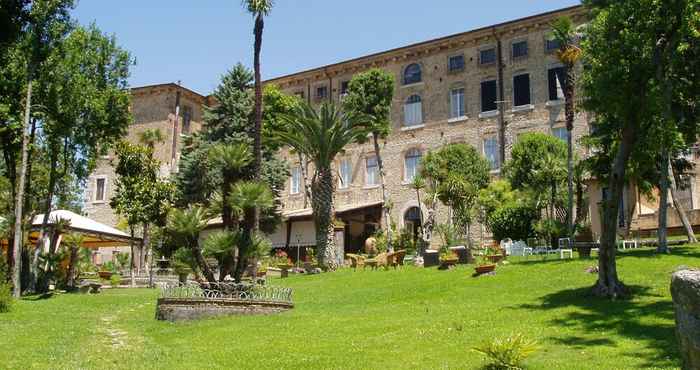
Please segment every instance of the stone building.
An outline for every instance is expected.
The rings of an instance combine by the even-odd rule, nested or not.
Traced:
[[[466,143],[475,147],[492,163],[492,176],[498,176],[501,165],[499,147],[504,144],[506,161],[511,148],[522,133],[536,131],[566,139],[562,92],[562,69],[554,54],[558,45],[549,38],[551,21],[561,16],[568,15],[579,25],[587,20],[583,7],[575,6],[402,47],[265,81],[316,105],[324,101],[340,102],[353,75],[371,68],[381,68],[395,75],[396,83],[391,111],[392,133],[381,145],[381,153],[386,171],[385,181],[392,205],[391,219],[401,229],[415,229],[426,209],[418,204],[415,193],[408,185],[419,169],[421,158],[428,152],[450,143]],[[382,200],[374,149],[371,144],[352,144],[336,159],[335,168],[338,179],[335,204],[338,219],[344,222],[344,250],[350,252],[359,249],[368,235],[382,224]],[[158,145],[156,155],[163,164],[162,174],[166,176],[176,169],[180,133],[200,129],[202,106],[210,104],[212,99],[173,84],[133,88],[132,106],[135,121],[129,132],[129,140],[136,141],[144,129],[159,128],[165,136],[165,142]],[[290,165],[291,176],[282,195],[284,224],[270,237],[275,247],[311,246],[315,244],[310,202],[305,198],[298,156],[283,152]],[[99,221],[114,225],[117,220],[108,205],[114,177],[109,158],[104,158],[90,180],[86,195],[86,213]],[[651,202],[639,195],[633,185],[626,190],[625,213],[639,228]],[[590,213],[594,235],[600,233],[598,204],[605,190],[593,182],[589,188]],[[589,133],[588,116],[579,112],[576,116],[573,138],[580,156],[586,156],[586,150],[579,145],[579,139]],[[439,205],[437,212],[437,222],[447,222],[449,215],[448,207]],[[688,192],[692,209],[696,205],[695,182],[693,175]],[[475,240],[489,235],[482,227],[475,227],[472,236]],[[501,120],[505,126],[503,144],[499,136]]]

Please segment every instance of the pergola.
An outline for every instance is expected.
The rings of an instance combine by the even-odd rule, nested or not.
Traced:
[[[60,220],[65,220],[69,221],[63,234],[78,233],[84,235],[83,247],[92,249],[96,249],[104,247],[116,247],[128,245],[132,238],[127,234],[119,230],[73,212],[65,210],[57,210],[50,213],[47,225],[49,229]],[[34,216],[29,235],[29,243],[35,244],[39,236],[39,232],[43,222],[44,214]],[[0,242],[4,249],[7,245],[7,240],[1,240]],[[139,242],[141,238],[133,238],[134,242]]]

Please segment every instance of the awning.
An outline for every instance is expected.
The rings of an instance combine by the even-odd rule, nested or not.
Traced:
[[[70,211],[64,210],[58,210],[50,213],[48,221],[48,225],[52,225],[62,219],[70,221],[70,225],[67,228],[65,234],[72,233],[80,233],[85,237],[83,247],[90,248],[125,246],[132,240],[129,235],[119,230]],[[35,217],[33,220],[29,238],[31,242],[35,243],[38,238],[39,232],[43,221],[44,215],[42,214]],[[140,238],[134,238],[133,241],[140,241]]]
[[[384,203],[381,201],[376,201],[372,202],[355,204],[344,205],[336,208],[335,211],[336,214],[340,214],[361,209],[375,207],[380,206]],[[291,220],[302,218],[306,218],[312,215],[313,212],[311,208],[307,208],[305,209],[296,210],[288,211],[283,213],[283,218]]]

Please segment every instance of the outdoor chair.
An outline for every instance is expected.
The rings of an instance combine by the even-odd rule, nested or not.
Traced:
[[[565,254],[568,254],[570,258],[573,258],[573,251],[570,238],[560,238],[558,241],[558,250],[560,255],[560,259],[563,259]]]
[[[520,240],[521,241],[514,241],[510,249],[510,255],[517,256],[522,256],[526,257],[532,254],[533,254],[533,248],[529,247],[528,246],[524,241]]]
[[[363,267],[365,263],[365,257],[355,254],[348,254],[346,255],[350,262],[350,267],[354,269],[357,269],[357,267]]]
[[[400,250],[387,254],[386,262],[386,266],[384,267],[388,267],[391,266],[395,268],[395,270],[398,265],[403,265],[403,260],[406,254],[406,250]]]
[[[374,270],[375,270],[380,266],[386,266],[387,264],[387,253],[381,253],[377,255],[377,256],[373,258],[367,259],[364,261],[363,269],[369,266]]]

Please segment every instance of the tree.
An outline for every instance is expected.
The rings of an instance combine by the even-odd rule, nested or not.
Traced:
[[[431,180],[436,184],[437,198],[452,209],[455,217],[451,222],[455,222],[460,227],[462,234],[466,236],[469,244],[471,245],[471,225],[478,192],[488,184],[490,166],[487,160],[481,156],[473,146],[461,143],[448,145],[435,152],[429,152],[422,164],[421,176]]]
[[[577,46],[578,37],[570,17],[562,17],[553,22],[552,27],[552,33],[555,39],[559,44],[559,49],[556,53],[557,59],[563,64],[566,78],[564,85],[565,111],[567,135],[567,187],[568,191],[567,214],[567,235],[572,239],[574,234],[573,212],[574,204],[574,164],[573,145],[572,141],[573,137],[573,127],[575,115],[575,92],[576,78],[575,67],[581,55],[581,49]]]
[[[351,117],[342,112],[332,103],[324,102],[317,111],[306,103],[302,103],[293,114],[283,116],[286,123],[284,130],[277,133],[280,141],[306,156],[314,163],[315,171],[311,184],[312,190],[312,206],[316,237],[317,257],[320,265],[324,268],[334,269],[336,265],[336,255],[333,231],[334,223],[334,211],[333,198],[335,187],[331,166],[337,155],[349,144],[358,140],[361,135],[368,135],[366,129],[359,125],[355,125],[355,117]]]
[[[139,142],[144,145],[148,147],[153,151],[156,144],[164,142],[164,138],[161,130],[156,128],[157,129],[147,129],[142,132],[139,137]]]
[[[536,210],[547,210],[547,218],[549,222],[564,221],[560,211],[564,208],[561,200],[562,194],[561,189],[567,178],[567,167],[566,158],[567,146],[556,137],[542,133],[526,133],[521,136],[511,151],[511,158],[504,167],[504,174],[514,189],[529,192],[533,197]],[[555,248],[557,235],[550,234],[550,242]]]
[[[390,201],[385,184],[385,173],[379,143],[379,139],[385,140],[391,131],[391,122],[389,118],[395,83],[393,75],[380,69],[375,68],[354,76],[349,83],[347,94],[343,99],[343,108],[349,113],[366,117],[364,121],[356,123],[363,125],[371,134],[378,167],[380,184],[382,192],[383,209],[385,222],[386,235],[390,247],[392,238],[391,232]],[[359,142],[364,142],[367,137],[362,137]]]
[[[695,2],[679,1],[660,2],[645,0],[632,0],[623,2],[587,1],[593,8],[595,17],[589,24],[583,44],[585,69],[581,81],[587,99],[585,105],[595,118],[596,136],[606,150],[596,155],[603,157],[603,170],[596,174],[601,181],[607,181],[608,196],[603,205],[603,234],[601,238],[598,279],[592,290],[595,295],[615,298],[630,293],[619,279],[616,267],[616,228],[621,196],[628,169],[637,163],[638,141],[662,143],[666,135],[659,135],[658,127],[661,102],[670,102],[663,98],[665,79],[672,82],[686,97],[671,101],[678,106],[678,112],[688,118],[679,120],[665,118],[662,132],[667,132],[669,127],[675,127],[688,139],[697,136],[696,114],[697,88],[692,81],[697,81],[698,59],[698,22]]]
[[[200,206],[191,206],[186,209],[182,210],[174,208],[170,210],[167,221],[167,230],[172,235],[175,240],[188,250],[190,250],[200,270],[201,270],[208,282],[214,283],[216,280],[213,272],[204,258],[199,241],[200,234],[207,225],[209,218],[206,209]]]
[[[117,160],[115,171],[117,175],[115,195],[110,202],[110,206],[120,215],[126,219],[129,226],[131,237],[130,245],[132,261],[131,266],[132,286],[134,282],[134,273],[132,269],[136,267],[134,259],[134,244],[135,228],[139,225],[144,225],[143,235],[146,239],[148,234],[148,224],[164,225],[173,193],[171,183],[158,179],[159,162],[152,157],[152,153],[149,148],[124,142],[117,144],[116,152]],[[143,258],[148,241],[144,240],[140,246],[140,262]]]
[[[254,63],[255,85],[254,122],[252,133],[253,135],[253,152],[254,156],[253,171],[256,175],[256,179],[261,180],[260,176],[262,168],[262,134],[263,106],[262,85],[260,55],[262,46],[262,40],[264,25],[264,17],[269,15],[272,10],[273,4],[273,0],[243,0],[243,3],[249,13],[254,16],[255,20],[254,31]],[[256,230],[259,228],[260,216],[259,210],[255,210],[255,226]]]
[[[37,69],[45,60],[57,41],[61,39],[70,27],[69,16],[69,10],[73,4],[73,0],[44,0],[33,2],[28,15],[28,27],[26,41],[27,54],[26,79],[26,95],[23,122],[20,128],[22,134],[21,157],[17,188],[15,196],[15,217],[13,249],[13,295],[19,298],[21,291],[20,281],[22,234],[24,214],[23,210],[28,162],[29,140],[28,128],[32,109],[32,89]]]
[[[80,250],[84,242],[84,235],[76,233],[72,233],[65,237],[65,241],[69,248],[69,261],[67,275],[67,280],[66,284],[69,289],[75,289],[76,273]]]
[[[525,193],[512,189],[510,183],[505,180],[497,180],[492,182],[485,188],[480,190],[477,202],[481,210],[482,220],[493,234],[495,240],[500,241],[506,238],[514,240],[525,240],[534,235],[534,221],[539,218],[538,211],[532,204],[530,197]]]
[[[115,39],[104,34],[93,25],[88,28],[77,27],[62,41],[58,43],[37,73],[36,95],[43,108],[41,118],[44,149],[48,158],[48,181],[43,208],[44,217],[30,267],[33,273],[28,289],[33,290],[35,282],[39,251],[44,239],[48,216],[52,208],[59,181],[69,177],[80,183],[86,179],[96,160],[103,150],[124,135],[131,118],[129,110],[129,93],[125,89],[130,66],[134,62],[129,53],[118,47]]]

